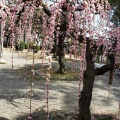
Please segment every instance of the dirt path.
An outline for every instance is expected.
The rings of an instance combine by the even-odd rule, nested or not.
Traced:
[[[24,116],[29,114],[29,103],[30,79],[28,79],[23,75],[20,74],[18,69],[16,69],[22,67],[26,64],[30,64],[29,65],[33,62],[30,59],[26,61],[23,57],[23,53],[21,53],[19,59],[18,58],[18,53],[14,53],[14,68],[12,71],[11,66],[11,52],[7,50],[7,52],[5,49],[4,53],[4,57],[7,61],[7,64],[0,64],[0,120],[8,120],[6,119],[13,120],[18,120],[18,116]],[[91,110],[93,113],[108,114],[113,113],[111,114],[118,113],[119,108],[120,92],[120,77],[116,76],[112,86],[108,86],[107,81],[108,83],[108,79],[107,75],[103,75],[105,76],[100,76],[95,79],[94,87],[93,92],[93,97],[91,106]],[[76,111],[77,109],[77,103],[78,97],[77,99],[78,91],[78,81],[61,81],[57,80],[59,81],[51,81],[50,85],[49,86],[49,110],[51,111],[58,110],[62,110],[66,111],[72,109]],[[34,112],[42,110],[46,110],[46,85],[44,81],[34,81],[33,90],[32,108],[32,112]],[[42,62],[39,60],[34,61],[37,63]],[[42,117],[41,120],[45,120]],[[109,92],[108,94],[108,90],[109,88]],[[109,97],[108,99],[108,95],[109,93]],[[26,120],[28,119],[23,119]],[[33,119],[36,120],[38,119]]]

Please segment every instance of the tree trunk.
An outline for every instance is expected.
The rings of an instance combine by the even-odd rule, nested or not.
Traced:
[[[58,72],[58,73],[63,74],[65,73],[65,65],[63,61],[63,57],[59,56],[59,67],[60,65]]]
[[[87,64],[86,69],[83,76],[83,89],[80,96],[79,103],[79,111],[78,120],[91,120],[90,106],[92,97],[92,92],[94,80],[94,75],[95,77],[94,72],[94,62],[92,60],[92,53],[90,51],[90,41],[87,41],[86,54],[86,60]]]
[[[60,30],[59,37],[58,50],[59,64],[60,67],[57,73],[61,73],[61,74],[65,73],[65,65],[63,61],[64,55],[65,57],[64,46],[64,40],[66,36],[66,32],[69,27],[68,26],[68,14],[67,5],[69,1],[66,1],[66,3],[62,5],[62,12],[61,13],[62,19],[60,19],[60,24],[57,26],[60,28],[59,32]]]
[[[79,109],[78,120],[91,120],[90,106],[92,97],[92,92],[93,88],[94,78],[95,76],[104,74],[105,72],[110,71],[110,75],[109,77],[110,79],[109,84],[111,84],[112,83],[114,67],[115,59],[115,54],[109,54],[108,58],[110,62],[110,64],[102,66],[101,68],[95,68],[94,66],[94,62],[91,60],[93,59],[92,50],[90,48],[90,40],[87,40],[86,53],[86,70],[84,71],[83,80],[83,91],[82,89],[79,101]]]
[[[64,45],[63,47],[64,41],[64,35],[63,34],[59,35],[58,51],[57,52],[59,65],[60,66],[58,71],[57,72],[57,73],[64,74],[65,72],[65,65],[63,61],[64,55],[65,55],[64,50]]]
[[[109,73],[109,80],[108,84],[112,84],[113,78],[113,76],[114,70],[110,70]]]
[[[109,55],[109,60],[110,58],[109,62],[113,65],[113,70],[112,68],[109,72],[109,80],[108,84],[112,84],[114,71],[115,58],[115,50],[114,53],[110,54]]]

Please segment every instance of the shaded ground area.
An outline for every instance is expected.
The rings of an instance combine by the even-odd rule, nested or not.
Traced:
[[[78,120],[77,119],[77,115],[72,115],[74,116],[70,117],[66,115],[62,118],[62,112],[64,111],[59,111],[59,113],[58,112],[54,111],[50,112],[50,120],[53,120],[54,117],[54,120],[68,120],[67,118],[69,118],[69,120]],[[98,114],[100,115],[96,114],[93,114],[92,116],[93,120],[119,120],[118,115],[117,116],[110,114]],[[44,110],[40,110],[42,111],[34,112],[32,115],[32,120],[46,120],[46,112]],[[18,120],[27,120],[29,115],[23,115],[25,116],[20,116],[17,118],[15,119]],[[61,113],[61,117],[60,114],[58,114]],[[55,116],[56,113],[56,118]]]
[[[8,61],[6,65],[0,65],[0,104],[1,108],[0,113],[0,120],[28,120],[28,117],[30,109],[30,90],[31,70],[32,60],[30,59],[26,60],[23,53],[19,53],[19,60],[18,57],[18,53],[15,53],[14,56],[15,60],[14,61],[14,69],[11,69],[11,54],[9,51],[5,51],[4,55],[6,60]],[[52,69],[52,76],[51,81],[49,85],[49,104],[50,118],[53,114],[54,113],[58,113],[58,111],[61,111],[65,113],[72,110],[76,113],[77,109],[78,109],[77,105],[78,97],[77,99],[78,93],[78,71],[74,72],[73,71],[72,64],[67,61],[66,62],[66,66],[68,66],[66,70],[67,71],[66,75],[57,75],[53,73],[55,72],[58,67],[58,65],[56,61],[51,61],[54,66]],[[115,80],[114,80],[112,85],[108,87],[108,73],[107,73],[103,76],[96,77],[94,85],[93,93],[93,97],[91,107],[91,111],[95,114],[95,118],[97,118],[97,120],[116,120],[120,120],[119,116],[118,115],[119,108],[120,92],[120,78],[119,76],[115,76]],[[33,83],[34,83],[33,87],[32,108],[32,112],[33,120],[45,120],[46,118],[46,84],[44,75],[41,76],[41,72],[40,65],[41,60],[37,59],[35,61],[35,69],[38,70],[35,76]],[[62,118],[58,117],[57,116],[56,120],[63,120]],[[45,69],[42,73],[46,73]],[[114,115],[116,115],[116,119],[114,117]],[[75,118],[73,120],[77,118],[75,116]],[[47,60],[44,61],[47,62]],[[81,87],[82,89],[82,84]]]

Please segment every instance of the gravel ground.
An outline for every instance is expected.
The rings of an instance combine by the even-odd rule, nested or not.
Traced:
[[[26,63],[26,59],[23,58],[24,54],[25,53],[20,53],[18,58],[18,53],[14,53],[14,67],[15,68],[11,69],[11,64],[12,53],[8,50],[4,50],[4,57],[7,62],[7,64],[0,64],[0,120],[18,120],[20,115],[21,116],[25,116],[30,113],[29,112],[29,105],[30,101],[29,97],[30,85],[30,80],[26,78],[24,74],[22,76],[19,72],[19,69],[25,65],[28,64],[29,66],[32,62],[32,60],[28,59]],[[99,114],[117,114],[119,110],[120,92],[120,76],[115,76],[115,78],[112,85],[108,87],[107,81],[108,83],[108,75],[106,74],[103,76],[96,77],[94,85],[93,93],[93,97],[91,105],[91,109],[92,113]],[[77,103],[78,97],[77,99],[78,89],[78,81],[62,81],[56,80],[58,81],[51,81],[50,85],[49,86],[49,110],[51,111],[62,110],[66,111],[72,109],[76,111],[78,109],[77,107]],[[32,106],[32,112],[46,110],[46,83],[43,81],[34,81],[33,89]],[[36,58],[35,63],[39,63],[42,61]],[[43,120],[43,118],[42,118],[38,120]],[[33,119],[36,120],[38,119]]]

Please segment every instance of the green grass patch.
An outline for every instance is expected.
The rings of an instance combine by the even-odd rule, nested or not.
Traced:
[[[40,69],[40,68],[39,64],[38,66],[34,66],[34,70],[38,72],[35,72],[34,79],[34,80],[38,80],[42,81],[40,80],[45,80],[46,78],[47,73],[49,73],[51,77],[50,78],[51,81],[60,81],[58,80],[63,81],[78,81],[78,79],[79,71],[75,70],[76,71],[71,70],[68,68],[66,68],[66,73],[64,74],[57,74],[56,71],[58,70],[59,66],[53,66],[50,71],[46,71],[48,70],[46,68]],[[23,67],[19,69],[20,74],[26,78],[29,79],[31,79],[32,71],[31,73],[32,67],[33,66],[25,66],[27,67]]]
[[[56,71],[52,69],[51,70],[50,72],[51,76],[51,80],[58,81],[56,80],[61,80],[65,81],[63,80],[68,81],[77,81],[78,79],[78,75],[79,71],[66,70],[65,74],[60,74],[56,73]]]

